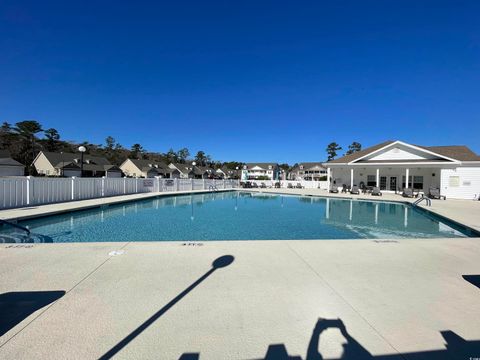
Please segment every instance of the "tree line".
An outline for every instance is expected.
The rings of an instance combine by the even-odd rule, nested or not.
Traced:
[[[190,151],[185,147],[176,151],[171,148],[166,153],[148,151],[141,144],[135,143],[129,149],[120,144],[111,136],[107,136],[104,144],[95,144],[85,141],[80,143],[62,140],[59,132],[53,128],[45,129],[37,120],[27,120],[18,122],[13,125],[4,121],[0,128],[0,149],[9,151],[12,158],[26,165],[28,174],[35,175],[35,170],[32,163],[38,153],[43,151],[73,153],[78,152],[78,147],[83,146],[87,149],[86,153],[95,156],[105,157],[113,164],[118,166],[128,158],[135,159],[143,159],[160,162],[169,163],[185,163],[191,160],[195,161],[199,166],[219,167],[224,166],[230,169],[234,169],[243,165],[243,163],[235,161],[225,162],[216,161],[209,155],[203,151],[199,151],[192,157]]]

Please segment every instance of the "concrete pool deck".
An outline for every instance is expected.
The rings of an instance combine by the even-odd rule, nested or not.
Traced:
[[[97,359],[106,354],[121,359],[207,359],[288,359],[283,355],[288,352],[292,359],[466,359],[480,357],[480,238],[459,238],[455,239],[349,240],[265,241],[157,242],[22,244],[0,244],[0,359]],[[480,230],[480,202],[455,200],[432,201],[431,210]],[[34,216],[42,211],[64,211],[66,203],[18,211]],[[329,196],[326,191],[305,189],[281,189],[283,193]],[[225,254],[233,256],[235,261],[227,266],[212,270],[211,263]],[[385,194],[380,200],[403,201],[399,196]],[[119,198],[89,200],[88,206],[98,206],[101,200],[115,201]],[[263,192],[278,192],[279,189],[262,189]],[[337,197],[353,197],[345,194],[331,194]],[[356,198],[378,199],[361,195]],[[341,358],[343,348],[348,353]]]
[[[480,241],[471,239],[404,240],[389,242],[362,240],[219,242],[189,243],[173,242],[0,245],[0,311],[3,319],[18,311],[18,317],[0,325],[0,359],[96,359],[111,350],[118,359],[179,359],[182,354],[199,354],[199,359],[264,359],[269,349],[271,359],[283,359],[282,350],[306,360],[310,340],[320,339],[319,351],[324,358],[340,358],[345,342],[352,359],[435,359],[450,358],[467,359],[480,355],[480,289],[462,277],[466,275],[480,275]],[[195,288],[184,291],[210,269],[212,261],[223,255],[234,255],[234,263],[209,273]],[[14,308],[7,299],[18,299]],[[122,250],[119,255],[111,256],[114,250]]]

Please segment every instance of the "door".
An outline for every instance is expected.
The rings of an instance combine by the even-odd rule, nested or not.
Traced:
[[[396,191],[397,183],[397,178],[395,177],[390,177],[390,190],[392,191]]]
[[[386,190],[387,181],[387,177],[385,176],[380,176],[380,190]]]

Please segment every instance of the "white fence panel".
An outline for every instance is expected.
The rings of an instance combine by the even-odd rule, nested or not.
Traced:
[[[72,198],[72,178],[32,178],[29,179],[30,185],[30,204],[35,205],[70,201]]]
[[[0,208],[12,208],[26,206],[28,205],[27,196],[28,189],[28,185],[27,178],[23,177],[11,177],[6,178],[0,178]]]
[[[201,190],[207,190],[213,188],[220,190],[239,187],[239,180],[182,179],[162,179],[158,178],[148,179],[120,178],[70,178],[18,177],[0,178],[0,209],[11,208],[62,202],[77,200],[81,200],[120,195],[151,192],[167,192]]]

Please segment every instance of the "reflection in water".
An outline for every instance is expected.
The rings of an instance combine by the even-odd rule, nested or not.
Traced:
[[[167,196],[120,204],[113,204],[107,207],[79,211],[25,221],[20,223],[28,226],[35,233],[47,237],[36,241],[72,242],[105,241],[145,241],[174,240],[185,241],[273,239],[353,239],[360,238],[381,239],[398,238],[461,237],[467,234],[464,229],[452,224],[439,222],[438,218],[424,213],[419,209],[395,203],[311,197],[281,196],[274,194],[257,194],[238,192],[226,192],[197,195]],[[12,234],[1,228],[2,242],[12,241]],[[17,241],[27,241],[23,238]]]

